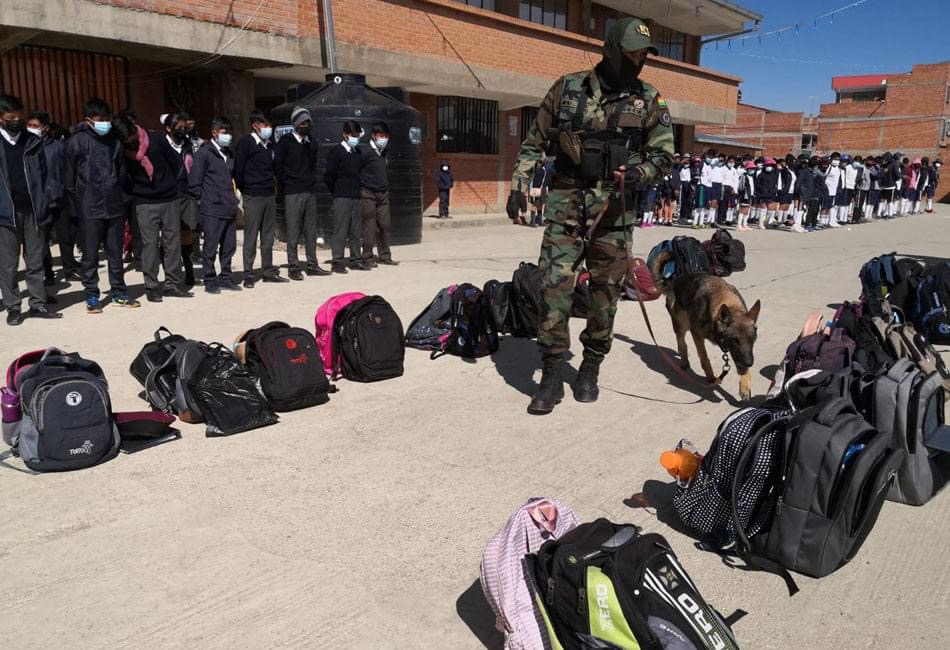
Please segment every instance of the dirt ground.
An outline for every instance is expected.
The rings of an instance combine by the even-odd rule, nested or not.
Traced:
[[[730,568],[676,529],[670,477],[658,465],[659,454],[685,436],[705,450],[719,423],[735,406],[738,379],[728,376],[724,394],[683,385],[662,362],[633,303],[623,303],[617,314],[614,347],[603,368],[601,400],[579,405],[569,397],[548,417],[527,416],[524,409],[540,373],[536,346],[528,340],[504,339],[497,355],[470,363],[449,356],[431,362],[425,352],[407,350],[405,377],[377,384],[342,383],[325,406],[281,415],[281,424],[227,438],[205,438],[202,427],[182,424],[182,439],[80,472],[36,475],[0,466],[4,513],[0,528],[2,647],[137,648],[492,648],[501,646],[477,580],[482,547],[515,508],[530,496],[554,496],[571,505],[584,520],[604,516],[665,534],[708,600],[726,613],[740,607],[749,613],[734,629],[745,648],[946,648],[950,561],[950,496],[943,494],[922,508],[888,503],[865,546],[851,564],[820,581],[798,576],[801,593],[791,598],[776,576]],[[27,321],[16,329],[0,323],[0,365],[26,350],[52,344],[76,351],[104,365],[116,411],[145,408],[127,366],[159,325],[192,338],[228,342],[245,329],[275,318],[312,329],[314,309],[332,294],[354,290],[380,294],[392,303],[406,325],[447,283],[508,278],[520,260],[536,260],[541,230],[498,226],[426,232],[424,244],[395,249],[400,267],[256,288],[236,295],[204,295],[128,310],[109,307],[99,316],[85,315],[78,283],[59,289],[63,321]],[[806,313],[858,296],[858,266],[871,255],[892,251],[943,257],[950,251],[950,205],[938,213],[811,234],[758,231],[742,234],[748,250],[748,270],[731,278],[750,304],[763,300],[753,390],[760,396]],[[662,346],[676,347],[663,304],[648,304]],[[659,228],[636,232],[635,250],[642,255],[673,230]],[[574,351],[579,358],[581,321],[573,320]],[[638,508],[630,498],[642,491],[652,507]],[[129,273],[129,282],[141,292],[141,275]],[[18,458],[5,463],[22,470]]]

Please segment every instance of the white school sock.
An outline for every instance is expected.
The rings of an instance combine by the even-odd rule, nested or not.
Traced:
[[[694,226],[698,225],[699,219],[699,215],[700,211],[698,208],[693,210],[692,215],[692,225]]]
[[[711,224],[715,223],[718,210],[718,208],[707,208],[707,222]]]
[[[913,205],[913,213],[917,215],[920,211],[920,201],[915,201]]]
[[[888,202],[887,211],[887,217],[894,217],[896,212],[897,202],[896,200],[891,200],[893,201]]]
[[[794,226],[801,226],[803,222],[804,215],[804,211],[799,210],[794,213]]]
[[[925,208],[929,211],[932,210],[933,206],[933,199],[928,197],[927,202],[927,208]]]
[[[732,208],[727,208],[726,215],[726,222],[728,223],[732,223],[734,219],[734,209]]]

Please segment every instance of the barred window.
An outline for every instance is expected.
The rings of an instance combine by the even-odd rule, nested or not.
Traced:
[[[478,8],[494,11],[495,9],[495,0],[456,0],[457,2]]]
[[[498,154],[498,105],[496,101],[449,96],[440,96],[437,100],[437,151],[447,153]]]
[[[566,29],[566,18],[567,0],[519,0],[519,17],[524,20],[561,29]]]
[[[685,61],[685,34],[659,25],[654,25],[651,30],[652,34],[652,42],[657,47],[660,56],[680,61]]]

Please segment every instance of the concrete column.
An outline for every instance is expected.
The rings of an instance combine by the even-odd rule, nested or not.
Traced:
[[[220,113],[228,116],[232,121],[234,128],[235,139],[249,131],[248,121],[250,112],[254,109],[255,100],[254,79],[250,72],[238,71],[227,71],[217,76],[220,84],[219,91],[214,99],[215,107],[220,106]]]

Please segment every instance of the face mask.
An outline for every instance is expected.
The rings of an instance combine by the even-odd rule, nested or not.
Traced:
[[[939,163],[937,163],[933,166],[939,170],[942,165]]]
[[[232,140],[232,135],[227,133],[220,133],[214,138],[220,147],[227,147],[231,144]]]
[[[380,138],[376,140],[375,141],[377,146],[380,150],[380,151],[384,150],[387,146],[389,141],[388,138]]]
[[[193,127],[189,127],[188,129],[187,127],[186,133],[187,137],[191,139],[197,139],[198,135],[198,133],[197,128]]]
[[[819,167],[819,171],[822,173],[826,173],[828,171],[828,167],[827,167],[821,166],[823,167]]]
[[[358,145],[359,141],[359,137],[355,136],[347,136],[346,140],[348,145],[351,147],[355,147]]]
[[[6,132],[12,136],[17,136],[22,132],[24,124],[23,120],[12,120],[4,123],[3,127]]]
[[[755,174],[755,170],[754,169],[750,169],[746,171],[747,175],[752,176]]]
[[[445,166],[444,166],[441,168],[443,172],[447,172],[449,171],[449,167]]]
[[[831,166],[836,167],[838,167],[840,163],[840,161],[836,160],[832,160],[831,162]]]
[[[273,131],[272,127],[262,127],[259,132],[259,137],[263,140],[269,140],[271,136]]]
[[[770,166],[766,166],[765,169],[766,172],[772,172],[774,169],[774,167]]]
[[[180,141],[184,139],[187,135],[187,131],[183,128],[173,129],[172,135],[175,140]]]
[[[863,167],[864,166],[860,163],[854,163],[853,166],[857,169],[859,169]]]
[[[100,136],[104,136],[109,134],[112,129],[112,123],[108,121],[93,121],[93,129],[96,134]]]
[[[38,137],[42,137],[43,133],[42,129],[36,128],[28,128],[27,130],[34,135]]]
[[[734,163],[730,162],[727,162],[727,168],[731,169],[734,168]]]
[[[309,125],[305,126],[297,127],[297,131],[301,136],[308,135],[311,131],[311,127],[312,126]]]

